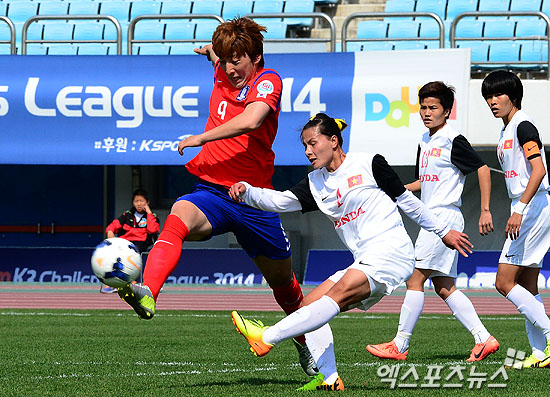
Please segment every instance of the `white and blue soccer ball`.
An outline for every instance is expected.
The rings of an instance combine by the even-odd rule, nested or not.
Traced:
[[[93,272],[101,282],[109,286],[117,288],[123,287],[129,283],[136,280],[140,275],[142,264],[142,257],[133,243],[122,238],[115,237],[103,240],[94,250],[91,260],[91,264]]]

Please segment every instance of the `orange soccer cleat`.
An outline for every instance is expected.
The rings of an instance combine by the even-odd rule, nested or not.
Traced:
[[[399,352],[399,351],[393,339],[391,342],[384,343],[376,345],[367,345],[366,349],[372,354],[377,357],[386,359],[401,360],[406,360],[408,354],[408,350],[403,353]]]
[[[261,321],[255,320],[248,320],[241,316],[237,311],[233,311],[231,314],[233,322],[237,330],[247,341],[250,345],[250,349],[256,356],[260,357],[266,355],[273,347],[273,345],[265,343],[262,338],[264,330],[269,327],[264,325]]]
[[[480,343],[476,344],[472,350],[470,357],[466,361],[468,362],[481,361],[490,354],[494,353],[499,350],[500,345],[498,341],[491,335],[484,343]]]

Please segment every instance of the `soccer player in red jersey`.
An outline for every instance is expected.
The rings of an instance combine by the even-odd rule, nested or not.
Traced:
[[[261,271],[273,291],[275,299],[287,315],[298,309],[303,299],[303,294],[292,270],[290,245],[277,213],[259,210],[231,200],[228,193],[229,187],[243,179],[259,187],[272,188],[271,180],[274,169],[274,153],[272,149],[278,126],[282,80],[274,70],[264,68],[263,37],[266,28],[247,18],[237,18],[219,25],[213,34],[212,43],[194,51],[208,57],[214,66],[214,83],[209,106],[209,116],[204,133],[189,137],[179,143],[178,150],[181,155],[187,147],[203,146],[198,155],[186,165],[188,171],[200,178],[192,192],[179,198],[173,206],[160,235],[148,258],[143,277],[143,285],[131,284],[119,290],[120,297],[131,305],[142,319],[153,318],[156,300],[163,284],[175,268],[181,255],[183,240],[197,241],[208,239],[215,235],[233,232],[237,240]],[[302,335],[294,342],[300,354],[300,363],[307,375],[316,375],[317,369],[305,344],[305,339]]]

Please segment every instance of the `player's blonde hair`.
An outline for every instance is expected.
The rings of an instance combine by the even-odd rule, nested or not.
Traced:
[[[231,59],[235,56],[241,56],[248,55],[252,61],[259,55],[262,56],[258,65],[262,69],[264,65],[263,48],[263,37],[262,32],[267,32],[266,27],[262,26],[250,19],[240,17],[220,24],[215,31],[212,37],[212,44],[214,52],[220,59]]]

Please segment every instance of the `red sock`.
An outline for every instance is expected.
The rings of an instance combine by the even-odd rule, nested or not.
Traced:
[[[301,288],[293,272],[293,279],[289,286],[283,287],[278,287],[272,288],[275,299],[279,305],[284,311],[288,315],[300,308],[301,303],[303,300],[303,296]],[[302,335],[294,338],[295,339],[302,344],[305,344],[305,337]]]
[[[170,214],[167,218],[162,231],[158,239],[149,254],[146,264],[143,277],[143,283],[149,287],[155,300],[157,299],[159,292],[169,275],[173,272],[177,265],[181,254],[183,241],[187,239],[189,235],[188,228],[178,216]]]

